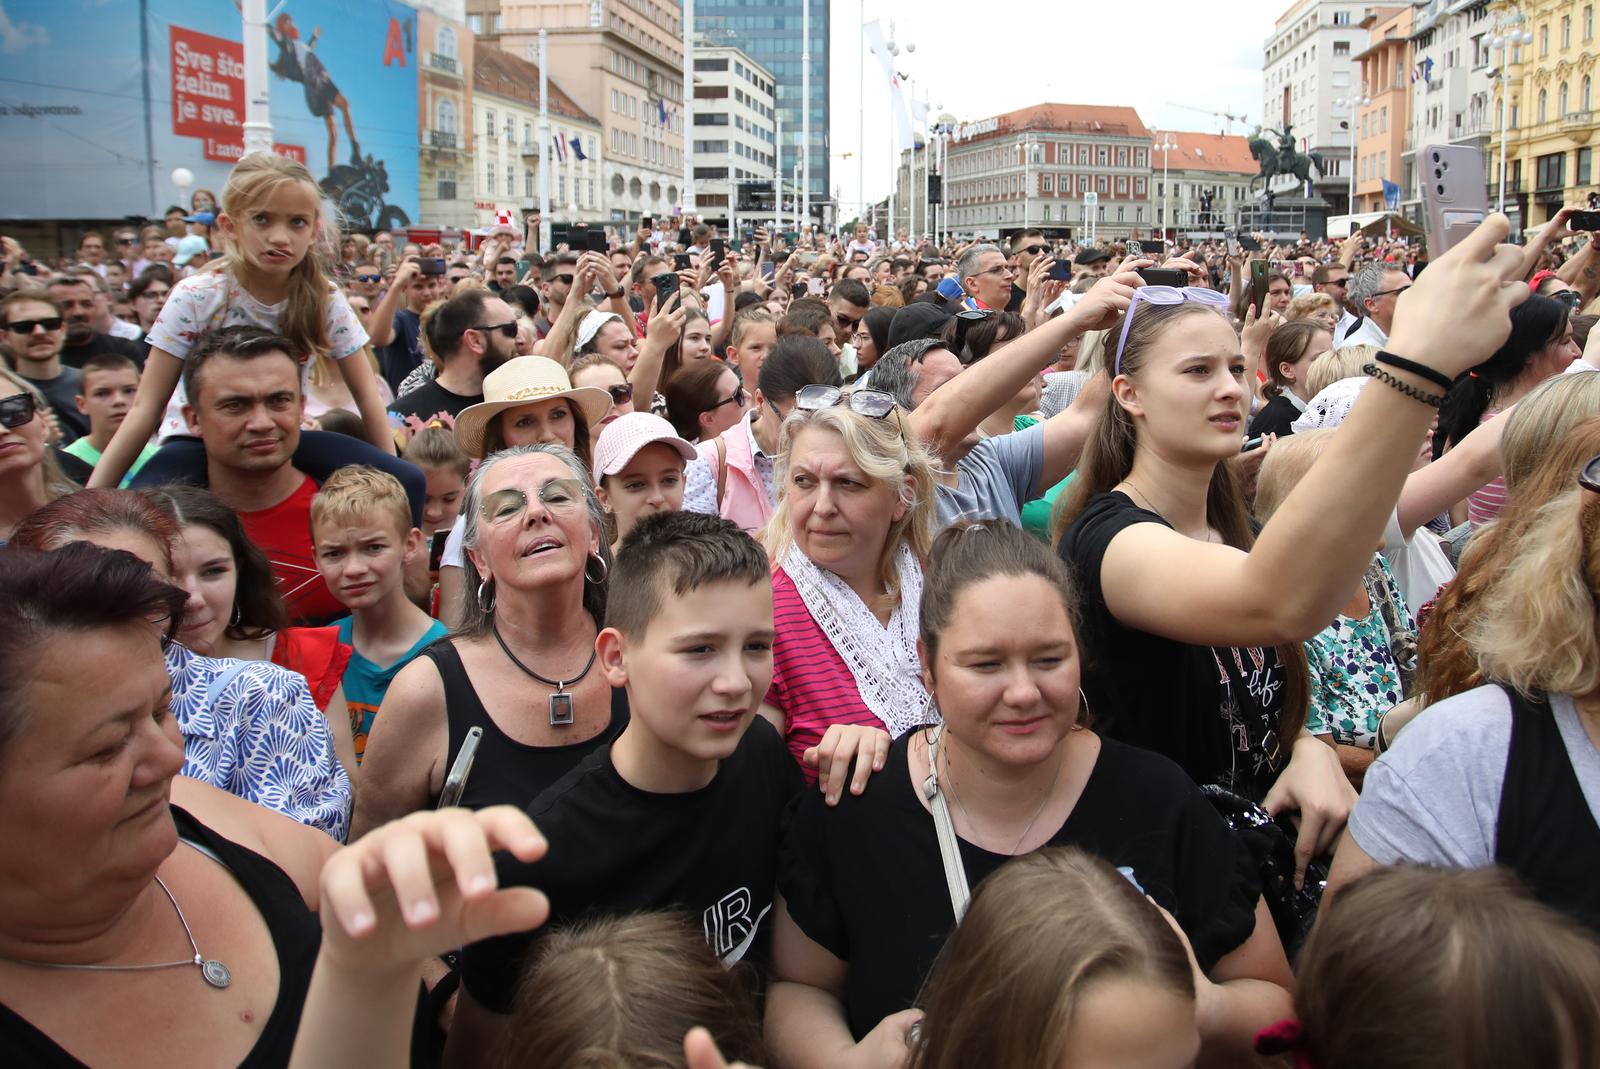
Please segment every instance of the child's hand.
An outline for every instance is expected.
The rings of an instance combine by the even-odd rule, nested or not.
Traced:
[[[381,826],[330,856],[321,874],[322,955],[338,966],[361,972],[386,972],[409,967],[460,946],[494,936],[535,928],[546,920],[550,906],[544,894],[527,886],[497,890],[492,850],[506,850],[526,863],[542,858],[548,846],[527,815],[512,806],[496,806],[473,812],[461,809],[420,812]]]

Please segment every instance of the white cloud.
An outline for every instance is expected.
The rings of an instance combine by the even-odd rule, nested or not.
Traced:
[[[43,26],[27,23],[15,23],[11,20],[2,3],[0,3],[0,54],[14,54],[32,46],[48,43],[48,32]]]
[[[1219,132],[1225,122],[1204,112],[1231,112],[1262,120],[1262,45],[1291,0],[1236,0],[1222,9],[1185,0],[1130,0],[1105,5],[1078,1],[1051,5],[998,2],[985,6],[959,0],[924,0],[912,6],[888,0],[845,0],[831,4],[831,123],[832,183],[839,191],[846,217],[860,204],[857,154],[864,135],[865,183],[869,196],[881,197],[891,183],[892,149],[887,90],[869,54],[864,88],[858,81],[858,43],[863,7],[866,19],[894,20],[898,44],[915,43],[915,52],[898,57],[898,71],[915,79],[917,95],[961,120],[979,119],[1041,102],[1133,106],[1148,127]],[[863,135],[858,135],[858,110],[864,117]],[[1234,133],[1250,132],[1236,122]]]

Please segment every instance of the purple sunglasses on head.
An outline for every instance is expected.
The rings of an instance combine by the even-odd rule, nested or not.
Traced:
[[[1154,285],[1147,285],[1136,289],[1122,327],[1116,349],[1114,375],[1120,375],[1122,358],[1125,344],[1134,314],[1141,301],[1164,306],[1177,305],[1191,301],[1225,309],[1229,300],[1226,294],[1210,289],[1198,287],[1174,287]]]

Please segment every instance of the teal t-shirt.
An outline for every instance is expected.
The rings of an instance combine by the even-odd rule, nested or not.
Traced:
[[[1061,481],[1053,486],[1042,496],[1027,502],[1021,507],[1022,528],[1048,544],[1051,518],[1058,498],[1076,475],[1074,470]],[[1040,422],[1037,417],[1030,415],[1020,415],[1014,418],[1015,431],[1022,431]]]
[[[434,620],[426,633],[398,659],[388,666],[380,666],[370,661],[354,648],[352,615],[335,621],[339,641],[353,648],[342,681],[353,735],[357,763],[361,762],[369,732],[388,687],[398,672],[435,641],[447,635],[448,630],[442,622]]]
[[[92,466],[96,465],[102,456],[101,452],[93,448],[87,437],[80,437],[64,447],[63,451],[84,461]],[[127,488],[134,477],[149,459],[158,452],[158,447],[152,444],[146,444],[119,485],[123,488]]]

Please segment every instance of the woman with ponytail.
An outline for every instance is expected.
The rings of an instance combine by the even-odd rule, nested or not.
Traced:
[[[1540,383],[1561,371],[1582,353],[1572,337],[1571,304],[1551,297],[1533,295],[1511,313],[1511,334],[1489,359],[1457,380],[1445,398],[1433,440],[1435,458],[1455,445],[1482,422],[1520,400]],[[1475,527],[1494,519],[1504,507],[1506,498],[1504,482],[1499,477],[1467,498],[1467,517]]]

